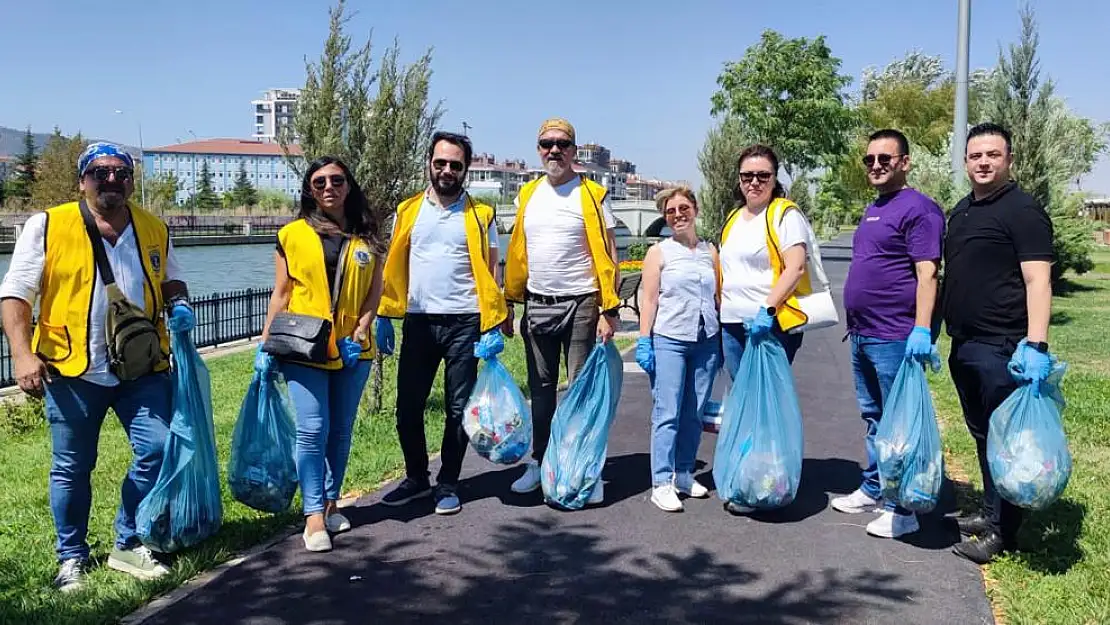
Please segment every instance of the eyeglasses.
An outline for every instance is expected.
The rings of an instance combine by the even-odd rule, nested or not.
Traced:
[[[678,207],[669,207],[664,209],[664,216],[673,216],[679,213],[684,214],[689,214],[693,212],[693,207],[688,205],[682,205]]]
[[[323,190],[327,187],[327,183],[330,181],[332,188],[341,188],[347,183],[345,176],[337,174],[336,175],[315,177],[311,181],[312,187],[317,190]]]
[[[448,167],[454,172],[462,172],[465,164],[460,161],[441,159],[436,159],[431,162],[434,168],[441,171]]]
[[[742,172],[739,173],[739,178],[742,183],[748,184],[757,179],[760,183],[768,183],[774,175],[770,172]]]
[[[549,150],[556,146],[561,150],[566,150],[575,144],[571,140],[565,139],[540,139],[538,142],[539,147],[545,150]]]
[[[905,154],[880,154],[876,155],[868,154],[862,158],[862,163],[869,168],[873,167],[876,161],[878,162],[881,167],[888,167],[894,158],[902,157]]]
[[[98,182],[106,182],[114,174],[115,181],[124,182],[128,181],[133,178],[134,172],[132,168],[124,167],[97,166],[86,171],[84,175],[91,176]]]

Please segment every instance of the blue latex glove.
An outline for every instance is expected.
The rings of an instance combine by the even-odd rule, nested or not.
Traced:
[[[357,363],[362,350],[361,345],[347,336],[337,341],[337,346],[344,368],[348,368],[353,366]]]
[[[651,376],[655,370],[655,356],[654,352],[653,341],[651,337],[639,337],[637,343],[635,357],[637,362],[642,369]]]
[[[1029,383],[1033,385],[1034,396],[1040,397],[1040,385],[1048,376],[1052,369],[1052,357],[1047,353],[1043,353],[1029,346],[1027,340],[1023,339],[1018,345],[1009,363],[1008,368],[1015,379],[1024,383]]]
[[[754,320],[750,325],[749,332],[752,337],[759,337],[764,336],[770,333],[773,327],[774,322],[774,318],[770,315],[766,306],[761,307]]]
[[[375,323],[375,338],[377,350],[384,356],[393,354],[395,345],[395,336],[392,321],[386,318],[377,317]]]
[[[168,326],[171,331],[180,332],[187,332],[192,330],[196,324],[195,314],[189,305],[184,303],[177,303],[171,308]]]
[[[919,362],[926,363],[931,359],[935,350],[932,341],[931,331],[928,327],[915,326],[906,340],[905,357],[909,358],[913,358]]]
[[[273,365],[273,357],[262,350],[261,345],[257,349],[253,367],[255,372],[264,374],[268,372]]]
[[[486,360],[491,359],[504,350],[504,340],[500,329],[495,328],[481,335],[480,340],[474,344],[474,357]]]

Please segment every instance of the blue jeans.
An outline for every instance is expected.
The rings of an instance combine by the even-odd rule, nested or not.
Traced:
[[[49,475],[49,498],[56,531],[56,551],[59,562],[73,558],[85,560],[89,558],[89,546],[86,541],[92,497],[90,476],[96,464],[99,435],[104,418],[109,407],[116,413],[132,447],[133,462],[121,485],[121,501],[115,522],[116,546],[122,548],[137,546],[135,515],[138,505],[152,488],[160,471],[172,413],[172,382],[167,373],[156,373],[114,386],[102,386],[77,378],[56,377],[46,387],[45,410],[52,441],[52,463]]]
[[[710,395],[719,364],[719,345],[717,336],[706,337],[703,329],[696,342],[681,341],[658,335],[654,335],[655,373],[650,376],[653,399],[651,454],[652,486],[670,483],[675,473],[693,473],[702,431],[701,413]]]
[[[295,457],[302,496],[303,514],[308,515],[324,512],[326,501],[338,500],[348,461],[353,427],[360,399],[370,371],[371,361],[361,359],[355,366],[336,370],[327,370],[284,362],[280,367],[286,379],[296,415],[297,439]]]
[[[731,381],[740,367],[740,362],[748,341],[748,331],[744,323],[721,323],[722,347],[725,367]],[[796,354],[802,343],[803,334],[788,334],[783,331],[776,320],[771,333],[778,340],[785,350],[788,361],[792,364]]]
[[[880,499],[881,490],[875,445],[876,432],[889,394],[905,356],[906,341],[876,338],[850,334],[852,364],[858,404],[866,427],[865,443],[868,465],[863,469],[860,490],[873,499]],[[900,514],[907,514],[910,512],[888,501],[884,507]]]

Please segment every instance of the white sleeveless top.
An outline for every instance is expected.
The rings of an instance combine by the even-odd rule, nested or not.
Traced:
[[[699,322],[703,324],[706,336],[712,337],[720,330],[715,300],[717,281],[715,266],[709,245],[701,240],[693,250],[671,239],[666,239],[659,244],[662,255],[662,268],[657,312],[652,332],[679,341],[696,342],[699,331]]]

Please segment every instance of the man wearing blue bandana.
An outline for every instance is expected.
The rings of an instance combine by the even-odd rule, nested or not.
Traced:
[[[87,537],[92,491],[89,477],[95,466],[100,429],[108,408],[114,409],[129,439],[135,457],[121,487],[121,502],[115,522],[116,541],[107,559],[108,566],[142,579],[155,579],[169,572],[136,537],[135,511],[158,477],[171,416],[171,381],[168,375],[168,327],[184,332],[193,328],[195,320],[165,224],[159,218],[128,201],[134,190],[134,159],[116,144],[96,143],[88,146],[77,162],[81,200],[56,206],[29,218],[15,246],[9,269],[0,286],[0,317],[11,348],[15,376],[20,388],[32,397],[43,397],[52,440],[49,498],[56,530],[56,550],[60,568],[54,585],[66,592],[81,588],[91,556]],[[139,367],[120,357],[121,332],[109,333],[109,296],[118,292],[142,314],[138,325],[149,329],[147,344],[159,343],[161,353],[146,352]],[[93,232],[97,232],[115,283],[111,290],[105,286],[106,272],[98,271]],[[38,304],[37,318],[32,324],[32,309]],[[114,319],[120,319],[117,304],[113,304]]]

